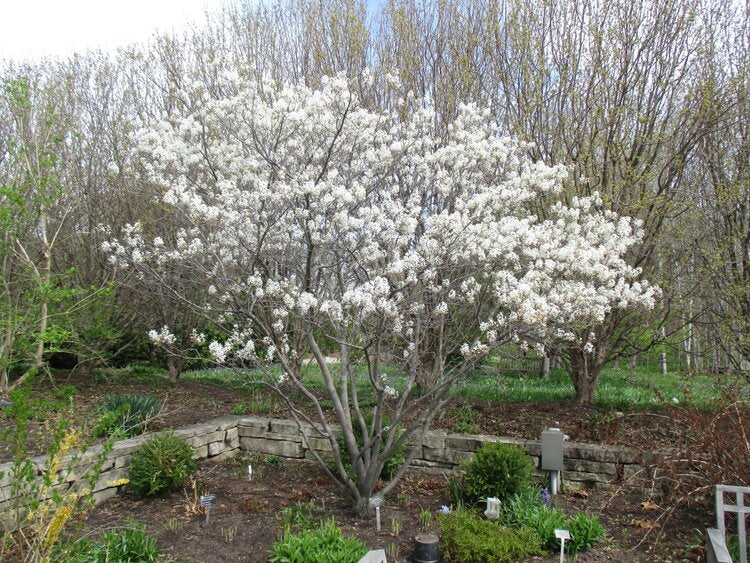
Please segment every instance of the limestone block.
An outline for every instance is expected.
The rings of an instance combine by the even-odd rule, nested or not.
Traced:
[[[434,461],[457,466],[473,457],[473,453],[468,451],[448,449],[435,449],[424,447],[422,458],[427,461]]]
[[[258,426],[238,426],[238,433],[239,437],[266,437],[271,435],[271,433],[268,429],[268,427]]]
[[[327,463],[333,463],[333,457],[332,452],[318,451],[318,453],[322,460]],[[317,460],[310,449],[304,449],[304,459],[307,460],[317,462]]]
[[[564,468],[565,472],[577,472],[600,473],[611,475],[617,475],[616,463],[612,463],[591,461],[576,459],[564,459]]]
[[[646,471],[641,465],[637,464],[625,464],[623,467],[623,479],[627,481],[628,480],[635,478],[647,479],[650,478],[649,472]]]
[[[131,454],[139,449],[145,442],[148,439],[149,435],[142,435],[117,442],[110,453],[111,456],[117,457]]]
[[[11,499],[11,494],[12,489],[9,485],[5,487],[0,487],[0,503],[5,502]]]
[[[442,449],[445,447],[445,443],[447,432],[443,431],[428,431],[425,435],[422,444],[423,447],[428,447],[434,449]]]
[[[238,427],[227,429],[225,437],[225,443],[229,449],[235,449],[239,448],[239,438]]]
[[[208,444],[208,456],[211,457],[216,456],[223,453],[228,450],[226,443],[222,441],[223,442],[213,442]]]
[[[567,481],[588,482],[597,485],[601,483],[612,483],[616,481],[616,475],[604,474],[605,473],[582,472],[572,472],[568,471],[563,473],[563,481]]]
[[[238,428],[242,429],[244,427],[263,428],[270,431],[271,419],[267,417],[241,417],[238,423]]]
[[[94,492],[113,487],[113,483],[128,477],[126,468],[121,468],[119,469],[114,469],[101,474],[93,488]],[[84,485],[84,483],[80,482],[76,484],[77,489]]]
[[[448,463],[435,461],[431,461],[423,459],[414,459],[410,465],[410,467],[423,468],[434,468],[453,469],[454,465],[453,463]]]
[[[115,461],[114,468],[120,468],[129,466],[130,463],[132,458],[132,455],[122,455],[124,456],[117,457]]]
[[[309,446],[319,452],[332,452],[332,447],[329,439],[308,437],[308,442]]]
[[[0,487],[4,487],[8,485],[12,482],[11,471],[12,473],[13,463],[11,462],[0,464]]]
[[[630,448],[624,447],[604,446],[592,444],[572,443],[568,443],[564,445],[564,458],[570,458],[591,461],[622,463],[635,463],[639,461],[641,457],[641,453],[637,450]]]
[[[294,436],[301,434],[300,429],[296,422],[287,420],[275,420],[275,419],[271,421],[270,432],[277,434]]]
[[[248,451],[276,455],[283,457],[298,458],[304,457],[304,451],[300,443],[295,442],[248,437],[240,437],[241,448]]]
[[[204,459],[208,457],[208,445],[204,445],[197,448],[193,448],[193,459]]]
[[[529,440],[524,443],[523,447],[529,455],[539,457],[541,456],[541,442],[539,441]]]
[[[238,449],[227,449],[227,450],[223,452],[212,458],[213,461],[222,461],[229,458],[233,457],[237,455],[239,451]]]
[[[237,428],[239,422],[243,417],[236,415],[227,415],[212,420],[210,422],[215,424],[217,429],[226,431],[232,429]]]
[[[189,441],[193,448],[197,448],[214,442],[223,442],[225,438],[226,431],[222,430],[218,430],[205,434],[201,435],[197,435],[190,440]]]
[[[112,487],[99,490],[93,493],[92,497],[94,504],[98,504],[117,495],[117,488]]]

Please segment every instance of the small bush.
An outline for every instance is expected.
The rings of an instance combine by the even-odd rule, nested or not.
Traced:
[[[530,458],[522,448],[513,445],[498,443],[487,443],[480,448],[473,459],[465,466],[467,494],[474,500],[489,497],[496,497],[503,501],[530,485],[533,472],[533,464]]]
[[[344,537],[340,529],[332,519],[323,523],[319,528],[302,532],[298,534],[291,534],[287,527],[283,539],[274,543],[270,552],[270,561],[277,563],[308,563],[312,561],[324,561],[328,563],[349,563],[358,561],[367,553],[368,549],[359,539]]]
[[[95,437],[111,435],[119,431],[130,437],[138,435],[145,431],[148,421],[158,412],[160,405],[159,401],[154,397],[145,395],[109,395],[99,409],[101,413],[92,431]]]
[[[458,509],[449,514],[440,516],[440,521],[443,532],[442,544],[443,554],[452,561],[459,561],[463,563],[509,563],[518,561],[526,556],[542,554],[541,541],[534,531],[526,527],[514,528],[504,528],[497,522],[484,519],[465,509]]]
[[[176,437],[171,433],[161,433],[150,438],[133,455],[129,468],[129,486],[134,492],[145,495],[152,495],[176,489],[195,471],[196,465],[191,447],[183,440]]]

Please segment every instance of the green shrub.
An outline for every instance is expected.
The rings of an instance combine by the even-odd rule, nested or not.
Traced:
[[[74,541],[69,540],[60,546],[52,556],[52,561],[63,563],[67,562],[84,563],[149,563],[158,562],[163,560],[154,538],[147,533],[144,524],[132,524],[126,528],[107,531],[96,543],[86,538]]]
[[[298,534],[292,534],[286,529],[283,539],[274,543],[270,552],[270,561],[277,563],[306,563],[313,562],[340,563],[349,563],[356,562],[367,553],[368,549],[359,539],[344,537],[340,529],[332,518],[323,523],[319,528],[302,532]]]
[[[509,563],[518,561],[526,556],[542,554],[541,541],[534,531],[526,527],[514,528],[502,527],[498,522],[484,519],[465,509],[458,509],[446,515],[440,515],[440,521],[443,533],[442,542],[443,553],[449,560],[464,563]]]
[[[496,497],[503,501],[530,485],[533,472],[533,463],[524,450],[517,446],[499,443],[486,443],[476,453],[475,457],[465,466],[467,494],[474,500],[490,497]]]
[[[569,530],[571,538],[568,544],[570,553],[577,553],[586,549],[602,541],[605,535],[605,531],[595,514],[590,516],[583,513],[579,513],[565,522],[565,529]]]
[[[183,440],[170,433],[160,433],[148,439],[133,455],[129,468],[129,487],[137,493],[145,495],[152,495],[176,489],[195,471],[196,465],[191,447]]]
[[[111,435],[119,431],[130,437],[138,435],[144,432],[149,420],[159,411],[160,403],[155,397],[145,395],[109,395],[99,409],[101,413],[91,433],[96,437]]]

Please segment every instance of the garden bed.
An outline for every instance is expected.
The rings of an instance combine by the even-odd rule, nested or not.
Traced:
[[[374,520],[362,521],[353,515],[348,504],[343,500],[318,467],[311,463],[283,461],[276,457],[241,454],[219,462],[208,460],[200,463],[195,488],[190,484],[182,491],[151,499],[146,499],[125,493],[103,502],[73,528],[75,537],[94,537],[111,528],[126,525],[134,518],[145,523],[149,532],[156,537],[160,548],[171,560],[189,562],[235,561],[240,562],[267,561],[270,547],[283,531],[282,516],[283,509],[312,502],[318,518],[334,516],[346,535],[358,536],[371,548],[382,548],[398,554],[389,561],[406,561],[411,556],[414,536],[425,530],[420,517],[424,509],[431,513],[430,529],[439,533],[437,513],[441,505],[449,503],[443,476],[413,472],[408,474],[382,510],[382,531],[377,533]],[[678,509],[666,525],[659,544],[653,547],[647,542],[635,548],[646,531],[642,524],[653,521],[658,512],[644,509],[640,503],[647,499],[639,495],[613,496],[602,492],[591,492],[585,497],[580,493],[560,494],[554,502],[569,515],[581,511],[599,515],[608,535],[606,542],[580,555],[578,561],[661,561],[678,560],[687,555],[686,546],[695,539],[694,530],[705,526],[712,519],[705,513]],[[217,500],[207,524],[196,497],[200,492],[216,494]],[[557,561],[557,556],[533,557],[529,561]],[[254,467],[252,482],[247,479],[247,463]],[[399,521],[396,535],[392,521]]]

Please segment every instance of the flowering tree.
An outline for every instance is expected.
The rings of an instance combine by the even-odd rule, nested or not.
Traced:
[[[380,491],[387,495],[415,455],[431,422],[457,389],[457,383],[495,346],[510,340],[572,337],[572,328],[603,318],[613,307],[652,306],[655,293],[622,258],[627,248],[637,240],[638,229],[630,220],[599,209],[597,197],[576,199],[568,206],[558,203],[546,209],[544,220],[532,212],[544,196],[555,195],[567,171],[527,159],[524,145],[502,136],[486,111],[465,105],[444,136],[437,133],[432,104],[410,98],[394,102],[394,109],[366,108],[342,78],[325,79],[319,89],[247,82],[237,77],[227,79],[223,98],[210,98],[197,88],[189,94],[197,102],[190,114],[170,117],[138,134],[141,160],[149,181],[160,189],[160,204],[176,211],[184,222],[170,241],[150,240],[137,225],[127,226],[127,236],[107,246],[113,260],[144,275],[178,264],[199,278],[206,291],[194,308],[230,329],[225,341],[209,343],[217,363],[248,359],[259,364],[279,363],[284,376],[265,382],[283,396],[310,447],[316,439],[328,440],[336,465],[330,469],[313,447],[314,455],[333,480],[350,495],[357,510],[365,512],[386,458],[407,443],[406,463]],[[310,354],[319,367],[326,387],[323,394],[305,384],[294,359]],[[343,463],[335,429],[328,423],[320,401],[324,398],[332,402],[351,469]],[[376,403],[367,414],[358,399],[363,384],[371,388]],[[340,362],[330,363],[321,348],[321,338],[335,342]],[[314,407],[304,410],[287,397],[293,388]],[[385,377],[384,365],[399,367],[402,377]],[[417,386],[418,375],[428,370],[432,375],[426,385]]]

